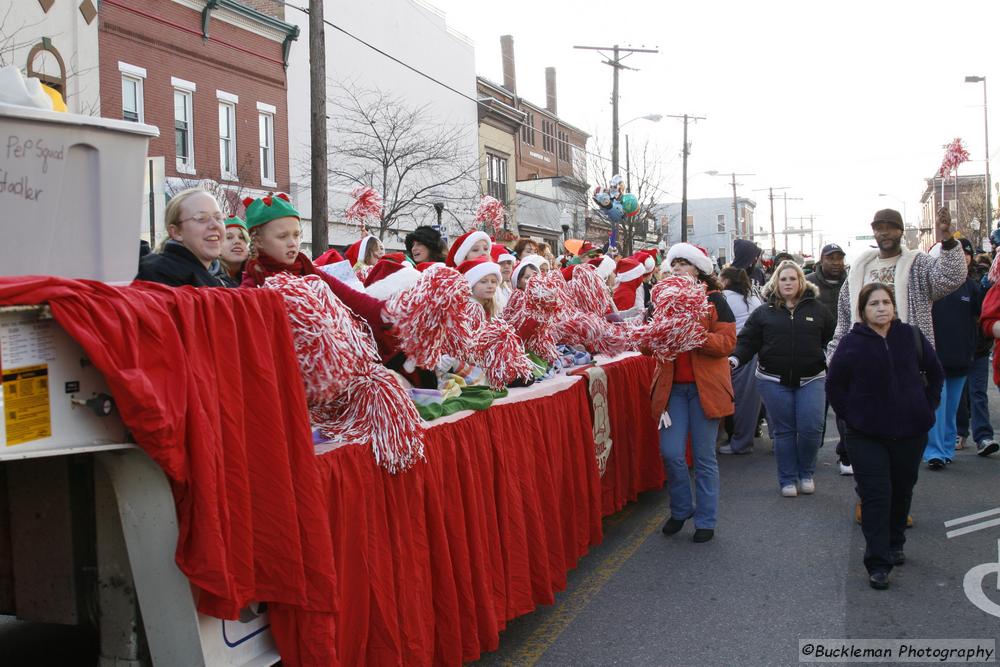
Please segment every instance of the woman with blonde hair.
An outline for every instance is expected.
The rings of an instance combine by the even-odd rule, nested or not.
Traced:
[[[774,439],[773,443],[781,495],[787,497],[815,493],[814,477],[818,450],[822,443],[825,403],[824,380],[826,376],[825,348],[833,335],[836,324],[832,314],[816,297],[816,288],[806,280],[802,270],[795,262],[786,260],[780,264],[763,290],[764,304],[752,312],[738,335],[736,349],[729,361],[734,369],[749,363],[757,354],[758,366],[755,374],[758,390],[766,408]]]
[[[172,286],[219,287],[234,286],[231,281],[227,283],[224,270],[219,260],[223,249],[226,217],[222,212],[216,199],[208,192],[200,188],[189,188],[176,193],[167,203],[164,213],[164,221],[168,236],[155,252],[144,256],[140,261],[136,279],[160,283]]]

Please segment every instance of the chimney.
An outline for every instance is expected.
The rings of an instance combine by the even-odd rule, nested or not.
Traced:
[[[503,86],[513,93],[516,93],[516,86],[515,67],[513,43],[513,37],[510,35],[503,35],[500,39],[501,43],[503,74]]]
[[[554,115],[557,115],[556,73],[555,67],[545,67],[546,94],[546,109]]]

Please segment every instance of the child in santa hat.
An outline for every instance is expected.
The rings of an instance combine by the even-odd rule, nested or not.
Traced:
[[[505,246],[498,244],[493,244],[490,252],[493,262],[499,265],[501,270],[501,280],[496,293],[496,299],[499,309],[501,313],[509,300],[513,290],[513,286],[511,280],[515,258]]]
[[[452,245],[448,253],[446,261],[447,266],[456,268],[465,261],[488,255],[493,241],[484,231],[474,230],[459,236]]]
[[[459,266],[459,271],[466,277],[472,292],[472,300],[478,303],[483,307],[487,320],[499,314],[500,310],[495,298],[501,279],[501,267],[496,263],[491,261],[489,257],[483,257],[467,260]]]
[[[615,269],[617,281],[613,297],[616,308],[623,317],[634,317],[641,314],[645,307],[644,293],[642,287],[642,283],[647,271],[642,261],[633,257],[624,257],[617,261]]]
[[[382,243],[374,236],[369,234],[363,237],[350,246],[346,250],[345,254],[354,269],[359,275],[360,279],[364,280],[366,274],[385,253]]]
[[[543,257],[539,255],[527,255],[519,261],[512,271],[511,278],[512,286],[520,290],[524,290],[527,282],[532,276],[538,273],[543,273],[549,270],[549,265],[547,260]]]
[[[316,268],[305,254],[300,252],[301,234],[300,214],[293,208],[287,194],[279,193],[256,199],[247,198],[243,201],[246,208],[246,221],[251,241],[250,258],[246,265],[241,287],[261,287],[267,278],[281,272],[286,272],[298,276],[319,275],[333,292],[348,308],[367,322],[373,334],[384,359],[394,355],[396,346],[384,316],[384,302],[352,289],[336,278]]]

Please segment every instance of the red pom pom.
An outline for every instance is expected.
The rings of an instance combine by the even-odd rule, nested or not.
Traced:
[[[422,368],[435,368],[443,355],[464,358],[476,324],[476,310],[470,306],[478,307],[479,319],[484,316],[482,307],[471,301],[471,290],[465,277],[455,269],[441,265],[436,265],[424,271],[415,286],[392,297],[386,302],[386,312],[394,324],[394,330],[399,340],[400,348],[413,363]]]
[[[524,352],[524,344],[509,323],[502,319],[495,317],[483,324],[476,334],[469,353],[470,360],[482,369],[492,389],[500,390],[518,378],[526,380],[532,378],[533,364]]]
[[[270,195],[263,197],[262,200],[265,205],[269,207],[272,205],[272,199]]]
[[[476,222],[483,226],[484,229],[489,228],[492,232],[494,238],[498,233],[504,221],[504,208],[502,203],[496,199],[490,196],[483,196],[478,207],[475,218]]]
[[[654,311],[652,320],[637,330],[636,339],[637,345],[650,349],[657,361],[672,361],[681,353],[700,347],[707,339],[708,332],[702,322],[709,314],[710,309],[706,296],[706,286],[688,276],[670,276],[657,283],[652,292]]]
[[[242,202],[245,208],[249,207],[251,203],[256,200],[252,197],[247,197],[243,198]]]
[[[290,198],[288,194],[284,193],[277,193],[275,196],[283,200],[288,203],[290,203]]]
[[[597,274],[595,266],[580,264],[573,267],[573,279],[566,284],[565,290],[567,303],[580,310],[597,315],[603,316],[612,311],[612,300],[606,283]]]
[[[364,226],[365,222],[370,221],[380,220],[382,212],[382,204],[381,199],[377,191],[370,187],[366,186],[360,186],[352,189],[351,196],[355,198],[355,202],[345,211],[345,220],[356,222]]]

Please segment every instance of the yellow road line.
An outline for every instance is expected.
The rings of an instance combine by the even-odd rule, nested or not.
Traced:
[[[520,667],[529,667],[535,664],[582,611],[586,609],[607,582],[632,556],[648,538],[663,522],[663,517],[658,514],[646,523],[634,531],[629,539],[608,555],[568,597],[558,604],[548,617],[522,645],[515,655],[505,661],[505,665]]]

